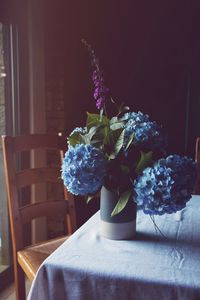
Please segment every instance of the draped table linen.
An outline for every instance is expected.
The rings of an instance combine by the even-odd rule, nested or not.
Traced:
[[[129,300],[133,299],[142,300],[195,300],[200,299],[200,196],[193,196],[181,213],[159,216],[155,216],[155,221],[162,233],[157,232],[151,218],[139,210],[137,214],[137,234],[135,239],[122,241],[109,240],[100,236],[99,229],[99,212],[94,215],[51,255],[47,258],[41,266],[33,283],[27,300],[62,300],[67,299],[72,300]]]

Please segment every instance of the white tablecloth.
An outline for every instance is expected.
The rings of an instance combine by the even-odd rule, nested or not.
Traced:
[[[137,215],[137,235],[135,240],[127,241],[117,241],[105,239],[99,235],[99,212],[90,219],[50,256],[46,260],[40,268],[34,281],[31,288],[28,299],[31,300],[62,300],[67,299],[72,300],[94,300],[98,299],[105,300],[144,300],[196,300],[200,299],[200,196],[193,196],[181,213],[181,218],[178,222],[174,214],[155,217],[156,223],[166,238],[155,231],[155,228],[149,216],[139,211]]]

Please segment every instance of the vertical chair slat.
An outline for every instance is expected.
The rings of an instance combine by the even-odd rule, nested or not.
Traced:
[[[25,289],[24,271],[28,277],[32,279],[39,265],[38,262],[42,263],[41,256],[35,249],[34,251],[24,250],[23,237],[23,229],[25,224],[35,218],[43,216],[64,216],[66,219],[66,225],[70,234],[76,230],[76,218],[74,200],[73,196],[68,193],[62,182],[60,169],[63,156],[67,146],[66,140],[62,135],[42,134],[34,134],[14,137],[8,136],[2,136],[2,145],[4,160],[9,212],[13,253],[16,296],[16,300],[26,300]],[[53,201],[53,195],[49,195],[50,199],[48,199],[44,202],[38,202],[39,199],[34,203],[21,207],[20,202],[20,196],[24,187],[40,184],[43,182],[52,183],[63,187],[63,200],[59,200]],[[49,150],[56,150],[57,154],[60,154],[58,166],[54,167],[51,166],[37,167],[24,170],[15,169],[16,156],[23,158],[24,152],[29,150],[31,158],[31,154],[40,149],[46,151],[43,153],[47,154]],[[55,242],[55,245],[59,246],[65,239],[62,238]],[[28,252],[33,257],[29,260],[27,256]],[[52,251],[52,246],[49,250],[49,255]],[[46,250],[48,247],[48,243],[45,244]]]

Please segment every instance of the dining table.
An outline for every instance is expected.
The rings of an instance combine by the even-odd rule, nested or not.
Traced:
[[[186,207],[177,213],[152,216],[144,214],[140,208],[137,212],[136,235],[132,240],[111,240],[103,237],[100,232],[100,212],[96,213],[74,233],[54,252],[46,259],[40,267],[32,284],[28,296],[28,300],[141,300],[200,300],[200,195],[194,195],[187,203]]]

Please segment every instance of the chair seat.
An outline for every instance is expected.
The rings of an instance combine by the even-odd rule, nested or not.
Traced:
[[[19,263],[29,279],[32,281],[33,280],[38,269],[42,262],[52,253],[70,236],[63,236],[65,237],[61,237],[51,240],[47,241],[31,246],[24,248],[24,250],[18,251],[17,254],[18,263]]]

